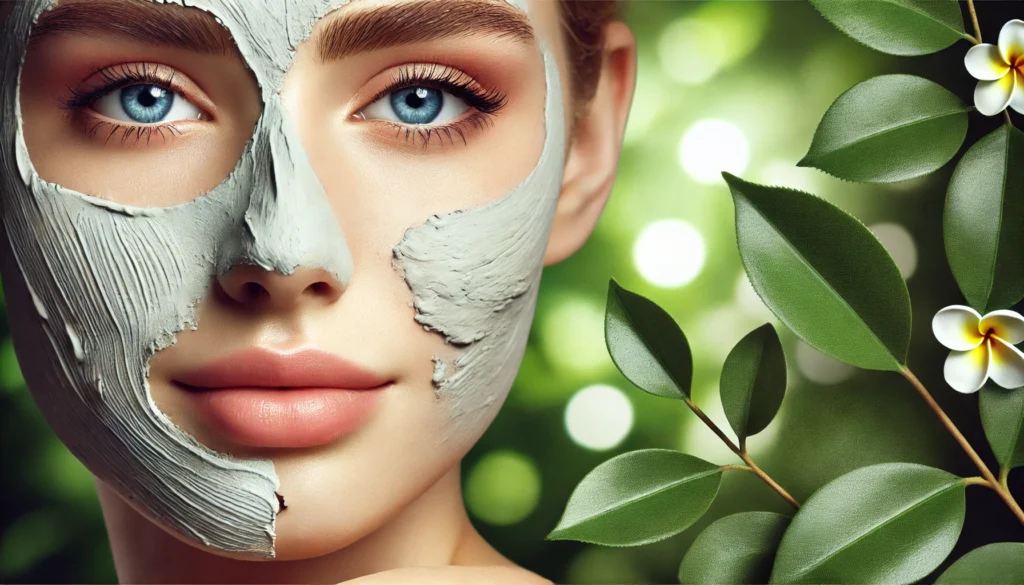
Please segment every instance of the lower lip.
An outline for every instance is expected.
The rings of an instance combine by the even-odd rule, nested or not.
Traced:
[[[300,448],[324,445],[353,432],[369,419],[386,385],[378,388],[355,390],[327,388],[292,388],[282,389],[250,388],[186,389],[202,418],[236,444],[268,448]]]

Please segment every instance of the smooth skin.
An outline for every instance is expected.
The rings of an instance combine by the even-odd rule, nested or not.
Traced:
[[[330,19],[409,0],[357,0],[319,21],[310,40],[300,46],[280,94],[344,232],[355,262],[352,281],[345,287],[320,271],[301,269],[288,276],[240,266],[219,278],[199,307],[199,329],[180,333],[176,344],[158,353],[151,362],[150,387],[158,408],[208,447],[238,456],[273,459],[289,507],[277,519],[277,562],[236,559],[179,540],[100,481],[96,481],[120,580],[126,582],[335,582],[349,580],[360,585],[403,583],[547,583],[503,557],[471,526],[460,490],[460,461],[486,428],[441,443],[453,423],[433,396],[431,356],[453,354],[438,335],[426,331],[413,320],[410,291],[391,266],[391,250],[407,230],[435,214],[481,205],[510,191],[534,169],[543,143],[544,71],[537,45],[484,34],[392,47],[324,62],[316,58],[311,41]],[[260,112],[259,90],[238,54],[212,56],[92,33],[55,35],[33,44],[27,56],[21,96],[25,134],[32,160],[42,178],[88,194],[136,206],[162,207],[186,202],[220,184],[234,166]],[[302,345],[314,345],[395,380],[370,421],[356,432],[324,447],[304,449],[259,449],[231,443],[197,413],[173,379],[184,370],[249,347],[285,350]],[[547,266],[565,259],[581,247],[592,232],[612,188],[635,80],[636,40],[623,23],[610,23],[596,95],[588,107],[566,115],[567,131],[571,136],[562,187],[544,260]],[[506,95],[506,105],[483,124],[465,127],[465,140],[406,142],[391,124],[358,116],[401,68],[411,63],[447,66],[479,85]],[[176,123],[177,133],[143,141],[88,130],[97,112],[68,112],[59,101],[98,68],[122,63],[155,63],[173,70],[182,95],[206,114],[202,118]],[[536,35],[555,49],[566,104],[573,104],[563,38],[554,1],[532,0],[530,21]],[[20,283],[6,287],[13,331],[32,329],[29,294]],[[30,387],[48,364],[21,361]],[[254,299],[244,293],[254,283],[268,293]],[[4,271],[14,269],[4,236]]]

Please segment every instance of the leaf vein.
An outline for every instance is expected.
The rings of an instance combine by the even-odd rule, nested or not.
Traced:
[[[928,494],[921,499],[898,511],[884,520],[870,527],[862,533],[840,547],[825,555],[804,569],[794,574],[792,578],[797,578],[807,574],[820,566],[827,561],[861,541],[875,531],[883,527],[931,500],[954,488],[964,484],[958,479],[958,481],[950,483]]]
[[[922,118],[911,122],[872,133],[847,143],[838,145],[828,152],[820,156],[830,156],[858,145],[866,141],[875,139],[890,133],[905,129],[927,122],[936,121],[948,117],[962,114],[967,110],[961,110]]]
[[[996,233],[1000,234],[1002,229],[1006,203],[1006,190],[1009,177],[1009,158],[1012,140],[1009,129],[1006,134],[1001,194],[1001,198],[998,216],[996,222]],[[990,269],[989,280],[983,310],[988,310],[996,280],[996,271],[998,264],[999,253],[1002,242],[1002,237],[996,237],[994,252]]]
[[[720,472],[719,468],[715,468],[702,473],[690,476],[680,481],[674,481],[669,484],[647,492],[637,497],[613,504],[602,509],[596,513],[587,517],[576,524],[577,525],[595,520],[613,512],[617,511],[628,504],[634,504],[650,498],[669,490],[710,476]]]
[[[893,0],[883,0],[883,1],[893,5],[900,6],[910,11],[936,23],[949,30],[953,31],[958,37],[965,38],[963,32],[959,31],[948,24],[936,18],[930,14],[919,10],[909,5],[897,2]]]
[[[843,306],[859,320],[863,323],[870,334],[893,360],[898,367],[902,365],[894,356],[887,345],[878,336],[875,332],[846,300],[820,273],[789,239],[774,222],[761,212],[756,205],[752,205],[758,213],[775,231],[790,248],[794,254],[827,289],[833,292]],[[790,328],[795,330],[785,317],[778,315]],[[811,345],[820,350],[824,350],[804,339]]]

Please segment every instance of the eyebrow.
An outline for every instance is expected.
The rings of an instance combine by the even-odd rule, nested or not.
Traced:
[[[533,28],[522,11],[508,4],[506,0],[419,0],[361,10],[355,2],[324,18],[324,27],[312,40],[320,61],[338,60],[351,55],[407,44],[481,35],[529,43],[534,41]],[[62,0],[56,7],[42,14],[33,28],[32,41],[55,35],[111,35],[135,42],[175,47],[199,53],[220,55],[238,52],[229,32],[209,14],[201,10],[141,0]]]
[[[336,17],[326,16],[323,30],[315,35],[316,52],[321,61],[337,60],[354,54],[378,50],[400,45],[482,35],[528,43],[534,40],[533,30],[524,12],[508,4],[507,0],[418,0],[411,2],[380,6],[365,10],[358,9],[356,3],[348,4],[349,10],[341,9]]]
[[[203,11],[174,5],[135,0],[62,0],[56,7],[41,14],[32,31],[32,42],[49,36],[64,35],[111,35],[135,42],[175,47],[206,54],[234,54],[236,49],[228,31],[217,23],[213,16]]]

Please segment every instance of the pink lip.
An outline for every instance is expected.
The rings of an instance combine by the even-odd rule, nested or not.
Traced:
[[[392,381],[336,356],[314,349],[306,349],[285,353],[261,349],[251,349],[212,362],[178,376],[174,381],[186,389],[202,419],[238,444],[256,447],[297,448],[324,445],[352,432],[369,419],[382,392]]]

